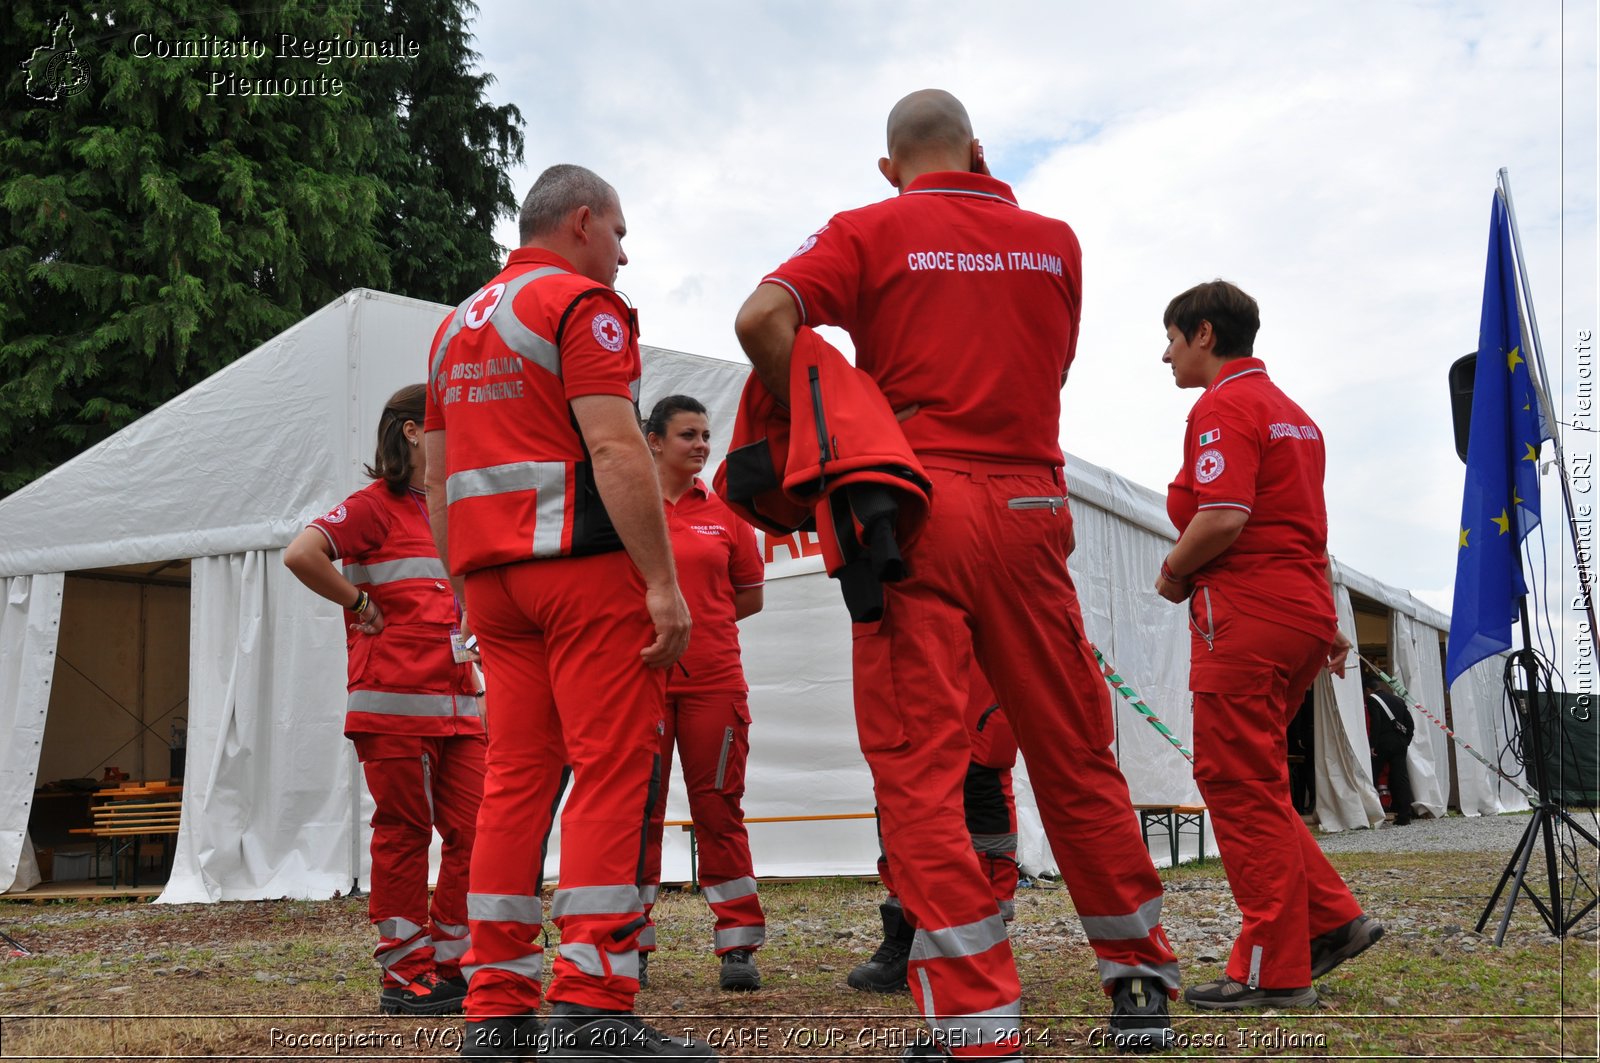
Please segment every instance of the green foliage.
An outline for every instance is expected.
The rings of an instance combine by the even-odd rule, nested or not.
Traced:
[[[365,286],[452,302],[494,270],[500,255],[491,234],[496,217],[515,208],[504,169],[522,156],[521,117],[514,107],[490,107],[482,97],[490,79],[472,72],[464,0],[288,2],[248,8],[180,0],[60,4],[22,0],[0,15],[0,78],[7,104],[0,115],[0,489],[11,491],[226,365],[350,288]],[[37,48],[51,43],[62,14],[69,18],[78,90],[41,102]],[[283,35],[302,41],[417,42],[415,58],[346,58],[282,53]],[[189,44],[189,55],[159,54],[162,45]],[[257,79],[276,79],[275,92],[256,89]]]

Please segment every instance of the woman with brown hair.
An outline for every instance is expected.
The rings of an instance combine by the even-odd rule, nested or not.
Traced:
[[[365,470],[374,481],[313,522],[285,550],[284,564],[310,589],[345,608],[348,661],[348,698],[344,732],[355,744],[374,803],[369,914],[381,937],[375,955],[383,975],[379,1009],[386,1014],[440,1015],[460,1012],[466,990],[458,963],[468,947],[467,876],[483,784],[485,739],[479,705],[479,683],[461,609],[433,543],[423,491],[425,459],[421,445],[425,390],[420,384],[398,390],[382,410],[374,462]],[[429,846],[435,828],[444,840],[440,872],[430,911],[428,894]]]
[[[658,472],[680,586],[695,622],[689,648],[669,673],[661,755],[663,785],[654,805],[642,889],[648,915],[659,885],[666,788],[674,745],[681,761],[698,848],[699,884],[716,918],[713,950],[720,958],[719,987],[729,990],[756,990],[761,984],[753,953],[764,943],[764,915],[758,896],[742,808],[750,716],[736,623],[763,607],[764,568],[751,526],[736,518],[699,477],[710,451],[710,431],[705,406],[691,397],[673,394],[657,402],[643,426]],[[646,956],[653,945],[654,925],[645,930]]]

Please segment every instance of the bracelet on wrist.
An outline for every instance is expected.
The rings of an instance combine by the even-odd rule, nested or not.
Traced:
[[[1167,561],[1163,560],[1161,564],[1160,571],[1162,578],[1170,582],[1182,584],[1183,580],[1174,573]]]
[[[358,596],[354,603],[349,607],[350,611],[359,616],[365,612],[370,604],[370,598],[367,592],[358,590]]]

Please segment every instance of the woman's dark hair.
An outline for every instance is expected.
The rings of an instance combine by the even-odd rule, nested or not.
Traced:
[[[665,435],[667,425],[674,416],[679,413],[707,414],[706,407],[696,399],[683,395],[669,395],[659,400],[654,406],[642,426],[646,434]]]
[[[1173,298],[1167,307],[1163,319],[1163,327],[1175,326],[1187,341],[1191,341],[1203,320],[1211,323],[1216,341],[1213,353],[1222,358],[1249,356],[1253,353],[1253,342],[1260,326],[1259,308],[1256,300],[1230,282],[1219,279],[1194,286]]]
[[[364,470],[370,478],[384,480],[391,491],[399,495],[407,490],[413,470],[413,449],[406,437],[402,427],[406,421],[412,421],[421,426],[424,418],[426,389],[422,383],[400,388],[386,403],[379,422],[374,462]]]

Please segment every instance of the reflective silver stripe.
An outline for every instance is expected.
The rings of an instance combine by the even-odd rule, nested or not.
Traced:
[[[1252,947],[1251,957],[1247,985],[1252,990],[1259,988],[1260,970],[1264,951],[1262,946],[1258,945]]]
[[[1097,957],[1097,972],[1102,984],[1108,984],[1117,979],[1132,977],[1145,977],[1158,979],[1170,988],[1180,988],[1182,983],[1179,967],[1176,962],[1155,966],[1144,964],[1126,965]]]
[[[539,366],[559,378],[561,374],[559,351],[554,344],[527,327],[515,314],[512,303],[522,289],[535,280],[567,272],[556,267],[546,266],[528,272],[508,282],[504,294],[487,322],[496,330],[505,346],[525,360]]]
[[[761,946],[765,941],[765,926],[743,926],[715,930],[714,936],[714,949],[718,952],[734,949],[748,949]]]
[[[450,962],[456,962],[465,954],[470,944],[470,939],[465,937],[443,939],[435,937],[433,941],[435,959]]]
[[[512,922],[538,926],[543,923],[542,902],[538,896],[476,893],[469,892],[467,896],[467,912],[469,920],[480,921]]]
[[[423,790],[427,805],[430,823],[435,819],[435,806],[433,796],[431,774],[431,758],[429,753],[423,753],[420,758]]]
[[[1009,922],[1014,920],[1016,912],[1015,901],[1010,899],[1005,899],[998,902],[1001,916],[1004,921]]]
[[[381,920],[377,923],[379,933],[383,938],[390,939],[408,940],[414,935],[420,932],[423,928],[403,917],[394,917]]]
[[[657,943],[655,927],[652,925],[647,925],[640,932],[637,938],[637,944],[642,949],[649,948],[653,949]]]
[[[457,307],[446,330],[440,337],[430,357],[430,381],[441,371],[444,354],[450,342],[465,326],[465,317],[470,306],[483,293],[481,287]],[[507,306],[518,291],[532,280],[567,272],[559,267],[545,266],[522,275],[507,284],[506,291],[489,321],[495,321],[501,308]],[[498,331],[499,323],[495,322]]]
[[[994,853],[1007,854],[1014,853],[1017,848],[1017,834],[1014,832],[1005,834],[972,834],[972,840],[975,851],[982,853]]]
[[[639,891],[642,905],[652,905],[656,903],[659,892],[659,884],[653,884],[640,887]]]
[[[442,562],[436,556],[404,558],[370,564],[346,564],[342,570],[346,578],[355,584],[380,585],[407,579],[428,579],[445,580],[449,578]]]
[[[575,916],[641,913],[642,907],[640,891],[635,885],[619,886],[600,886],[559,889],[554,894],[551,913],[553,919]]]
[[[385,950],[381,949],[375,952],[375,960],[387,971],[402,959],[412,953],[420,949],[429,947],[432,943],[425,934],[408,941],[400,946]]]
[[[640,975],[640,953],[635,949],[622,952],[610,952],[606,953],[613,976],[629,977],[637,980]]]
[[[519,462],[482,468],[461,470],[449,476],[446,482],[447,505],[472,497],[527,491],[536,491],[536,522],[531,552],[532,557],[552,557],[560,555],[565,522],[567,464],[563,462]]]
[[[349,691],[347,702],[347,711],[374,714],[419,717],[430,716],[449,717],[455,714],[455,699],[450,695],[434,695],[364,690]]]
[[[748,876],[715,885],[707,885],[702,889],[708,903],[714,905],[757,894],[757,884],[753,878]]]
[[[935,930],[917,929],[909,956],[910,961],[924,961],[932,959],[979,955],[1007,941],[1007,930],[997,910],[996,914],[966,925]]]
[[[1118,916],[1090,916],[1084,915],[1080,917],[1087,937],[1091,940],[1134,940],[1146,938],[1159,925],[1163,897],[1159,895],[1143,903],[1138,910],[1131,914]]]
[[[1017,1038],[1019,1034],[1021,1005],[1019,999],[994,1009],[963,1015],[928,1015],[927,1019],[937,1039],[946,1045],[969,1046],[997,1044]]]
[[[535,982],[542,981],[543,967],[543,953],[528,954],[513,959],[462,967],[462,973],[470,981],[476,972],[488,969],[502,970],[519,975]]]
[[[439,934],[445,935],[450,939],[466,938],[469,934],[469,927],[465,925],[456,925],[434,920],[433,925],[435,933],[435,941],[439,940]]]
[[[599,949],[590,943],[564,943],[558,947],[561,957],[576,966],[583,973],[595,978],[603,978],[609,976],[628,977],[638,980],[640,970],[639,953],[635,948],[619,952],[606,952],[604,963]]]

